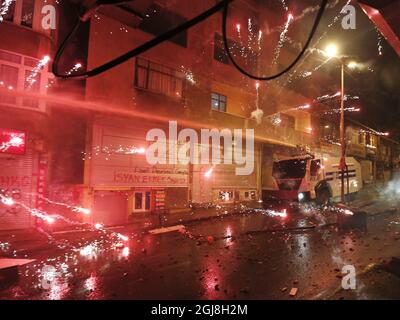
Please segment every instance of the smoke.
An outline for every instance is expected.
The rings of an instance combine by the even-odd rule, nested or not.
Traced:
[[[263,117],[264,113],[263,110],[259,109],[257,109],[251,112],[251,119],[255,119],[255,120],[257,124],[261,124],[262,122]]]
[[[380,188],[379,192],[380,196],[385,198],[388,200],[395,200],[399,199],[400,195],[400,172],[395,172],[397,173],[394,173],[392,178],[384,187]]]

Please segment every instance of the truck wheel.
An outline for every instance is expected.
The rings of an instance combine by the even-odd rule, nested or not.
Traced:
[[[318,192],[317,191],[316,200],[317,204],[322,206],[324,205],[328,205],[330,201],[330,194],[329,190],[325,189],[323,189]]]

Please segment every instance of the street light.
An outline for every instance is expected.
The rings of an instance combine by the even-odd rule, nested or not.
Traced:
[[[354,61],[350,61],[352,62],[349,62],[347,66],[351,69],[353,69],[357,68],[358,64]]]
[[[325,55],[331,59],[333,58],[337,58],[341,65],[341,91],[340,93],[341,97],[340,120],[340,133],[341,155],[339,168],[341,171],[341,202],[344,203],[344,174],[346,167],[346,149],[345,134],[344,111],[345,92],[344,85],[344,72],[346,64],[350,69],[354,69],[358,66],[356,62],[352,61],[348,62],[349,56],[338,56],[338,47],[334,44],[329,44],[324,51]]]
[[[326,47],[325,52],[325,53],[328,57],[333,58],[337,56],[338,48],[335,44],[330,44]]]

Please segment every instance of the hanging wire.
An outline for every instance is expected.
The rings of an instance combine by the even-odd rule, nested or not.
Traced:
[[[312,39],[315,34],[324,12],[328,2],[328,0],[322,0],[319,10],[310,33],[308,38],[302,50],[289,66],[280,72],[274,75],[262,77],[256,76],[248,72],[237,63],[232,55],[228,44],[227,37],[227,17],[229,8],[229,4],[225,4],[223,10],[222,28],[223,36],[223,40],[225,49],[229,58],[238,71],[244,75],[252,79],[259,81],[267,81],[275,79],[283,75],[289,71],[297,64],[308,48]]]
[[[93,69],[80,74],[63,74],[59,72],[58,67],[59,61],[67,45],[75,35],[82,22],[79,15],[73,27],[56,52],[52,66],[52,72],[56,77],[66,79],[72,78],[77,79],[82,79],[95,76],[113,68],[120,64],[153,48],[161,43],[170,39],[182,32],[194,26],[208,18],[219,11],[223,10],[222,28],[224,45],[228,56],[235,68],[244,75],[250,78],[261,81],[268,81],[279,77],[286,73],[297,64],[306,51],[316,31],[325,10],[328,0],[322,0],[320,8],[311,31],[305,45],[299,54],[291,64],[282,71],[274,75],[266,77],[260,77],[250,74],[239,65],[233,58],[228,45],[226,34],[226,28],[229,5],[235,0],[224,0],[219,2],[214,6],[195,17],[168,31],[129,51],[124,54],[101,65]]]

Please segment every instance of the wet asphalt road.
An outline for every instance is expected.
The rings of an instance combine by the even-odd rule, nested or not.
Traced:
[[[49,249],[29,256],[38,260],[20,269],[19,281],[0,289],[0,299],[313,299],[346,298],[353,299],[368,298],[367,290],[374,291],[374,297],[400,298],[399,292],[390,288],[390,283],[377,290],[375,279],[362,282],[359,289],[350,293],[340,291],[342,266],[350,264],[355,266],[358,278],[363,279],[365,272],[375,265],[382,264],[393,256],[400,256],[400,215],[395,213],[369,217],[367,231],[341,231],[332,223],[337,213],[321,213],[316,209],[287,207],[287,218],[277,215],[275,211],[263,211],[208,220],[187,225],[184,231],[154,235],[130,232],[129,228],[116,230],[129,237],[129,241],[121,241],[117,238],[106,235],[66,248],[57,248],[61,243],[49,245]],[[57,274],[47,289],[42,289],[43,265],[53,266]],[[295,298],[289,295],[290,288],[299,288]]]

